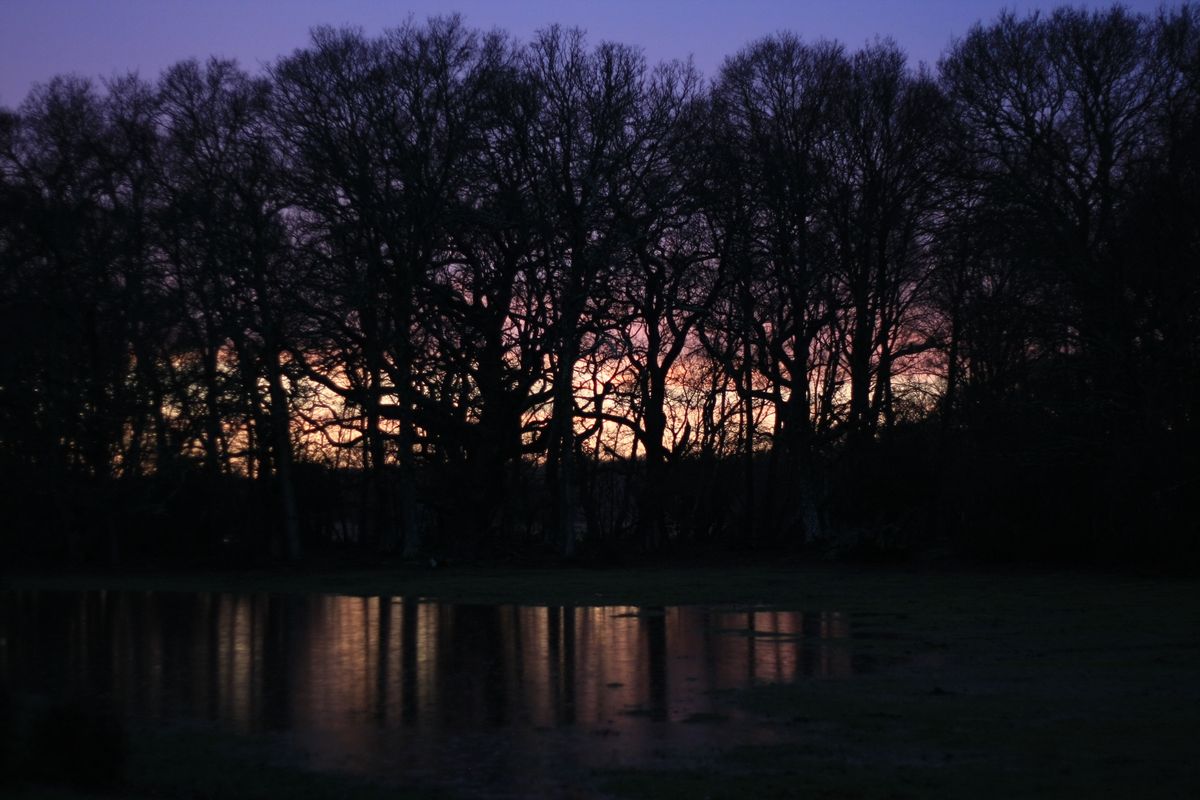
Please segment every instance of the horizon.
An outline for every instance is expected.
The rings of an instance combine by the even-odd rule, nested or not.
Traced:
[[[74,0],[8,0],[0,5],[0,107],[18,108],[33,87],[64,73],[100,81],[132,73],[152,82],[169,66],[188,59],[231,58],[252,74],[309,43],[312,28],[324,25],[358,28],[373,36],[410,18],[419,22],[433,16],[459,14],[470,27],[483,30],[502,29],[524,43],[538,30],[554,24],[584,29],[590,42],[615,41],[641,48],[649,63],[691,58],[706,79],[716,75],[725,59],[756,40],[782,30],[792,31],[807,41],[835,40],[853,50],[877,38],[891,38],[908,54],[910,66],[924,63],[933,67],[951,43],[978,22],[987,22],[1008,8],[1020,15],[1067,6],[1095,9],[1123,5],[1134,13],[1151,14],[1184,4],[1142,0],[1130,2],[998,2],[979,0],[942,0],[915,8],[879,0],[847,0],[834,6],[761,0],[738,4],[676,0],[650,4],[623,0],[605,4],[576,0],[564,3],[535,0],[512,7],[495,7],[484,0],[463,0],[452,5],[426,0],[397,5],[369,0],[332,5],[315,0],[291,3],[285,12],[268,4],[244,8],[234,0],[220,0],[179,9],[146,0],[96,4]],[[237,25],[224,23],[239,14]]]

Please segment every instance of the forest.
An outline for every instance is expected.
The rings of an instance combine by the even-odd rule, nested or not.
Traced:
[[[934,65],[916,65],[888,38],[858,48],[781,31],[749,44],[707,77],[685,62],[649,64],[638,48],[553,25],[524,42],[452,16],[409,22],[375,37],[347,27],[314,29],[309,44],[254,74],[227,60],[181,61],[154,79],[54,77],[0,117],[0,557],[12,565],[259,564],[330,556],[479,560],[533,557],[602,564],[637,558],[788,552],[827,558],[902,560],[941,554],[1011,562],[1200,564],[1200,107],[1200,6],[1185,4],[1145,16],[1121,8],[1000,16],[964,32]]]

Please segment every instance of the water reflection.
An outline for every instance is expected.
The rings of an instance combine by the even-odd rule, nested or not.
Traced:
[[[444,605],[405,598],[246,594],[8,592],[0,595],[0,680],[21,691],[81,691],[107,695],[130,715],[146,719],[213,719],[242,732],[283,731],[313,752],[319,762],[346,768],[438,772],[475,747],[489,755],[470,759],[474,769],[511,774],[513,758],[546,759],[548,738],[576,764],[629,763],[673,744],[693,748],[730,731],[686,722],[702,719],[740,719],[721,692],[753,683],[848,677],[855,668],[848,645],[849,623],[843,614],[702,608],[550,607]]]

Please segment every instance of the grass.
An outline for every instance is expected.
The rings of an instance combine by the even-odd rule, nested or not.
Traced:
[[[1197,726],[1194,688],[1178,692],[1159,681],[1190,681],[1194,668],[1159,671],[1121,670],[1122,686],[1080,680],[1074,669],[1062,663],[1020,675],[1003,667],[980,671],[955,667],[955,674],[938,677],[955,688],[937,690],[925,676],[899,674],[867,677],[853,682],[762,687],[746,693],[744,704],[791,733],[781,745],[731,747],[704,770],[622,771],[608,776],[607,789],[631,797],[774,797],[802,795],[817,797],[1195,797],[1200,778],[1194,761]]]
[[[745,565],[726,568],[589,570],[583,569],[401,568],[351,572],[253,572],[176,575],[19,576],[8,583],[14,588],[69,589],[100,588],[304,592],[418,596],[453,602],[571,605],[755,605],[846,612],[851,620],[853,653],[878,668],[850,680],[809,680],[787,685],[763,685],[735,693],[729,699],[777,734],[775,745],[729,745],[701,766],[670,761],[658,769],[616,770],[581,776],[581,784],[609,795],[636,798],[807,797],[826,798],[979,797],[1200,797],[1200,588],[1194,580],[1051,572],[942,571],[917,569]],[[323,776],[338,797],[371,790],[341,776]],[[161,789],[192,779],[166,771],[151,796],[175,796]],[[322,791],[321,782],[298,779],[297,790]],[[689,719],[691,725],[721,726],[722,718]],[[290,767],[285,770],[268,785],[285,786]],[[190,797],[223,796],[218,790]]]

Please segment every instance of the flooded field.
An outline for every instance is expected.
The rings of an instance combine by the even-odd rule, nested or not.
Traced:
[[[266,798],[460,798],[863,797],[1196,797],[1200,774],[1194,755],[1200,703],[1200,607],[1194,581],[1055,574],[923,573],[752,568],[704,571],[478,571],[314,576],[165,576],[24,578],[0,593],[0,724],[9,711],[7,763],[22,768],[0,794],[73,800],[92,796]],[[405,587],[405,597],[385,593],[388,585]]]
[[[25,695],[96,697],[127,719],[152,724],[210,720],[232,734],[269,734],[311,767],[533,795],[539,786],[556,785],[581,769],[695,764],[728,742],[771,743],[778,735],[730,703],[730,690],[809,679],[844,680],[872,665],[854,653],[850,619],[837,611],[803,612],[743,608],[595,606],[581,607],[450,605],[413,598],[217,593],[23,591],[3,594],[0,671],[5,683]]]

